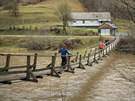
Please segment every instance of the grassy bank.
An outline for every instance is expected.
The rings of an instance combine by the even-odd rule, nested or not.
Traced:
[[[19,9],[19,11],[20,13],[18,17],[14,17],[10,16],[9,15],[7,11],[1,11],[0,14],[0,26],[6,27],[7,26],[15,25],[29,27],[30,25],[34,27],[34,26],[39,27],[44,26],[42,27],[47,26],[51,26],[56,24],[60,21],[59,20],[55,14],[54,13],[56,9],[56,7],[60,4],[61,0],[46,0],[46,1],[33,5],[21,6],[20,4]],[[77,0],[70,0],[66,1],[69,5],[72,11],[75,12],[79,12],[84,11],[84,8],[81,3]]]
[[[6,36],[1,36],[0,39],[0,52],[2,53],[9,52],[7,53],[14,52],[40,52],[42,53],[50,51],[50,52],[52,51],[56,51],[60,48],[63,43],[64,43],[68,44],[69,47],[67,48],[73,51],[80,50],[78,51],[83,51],[91,47],[96,45],[103,39],[110,39],[113,37],[105,37],[101,39],[99,36],[94,36],[96,37],[88,36],[90,37],[86,36],[27,36],[23,35],[15,36],[8,36],[4,35]]]

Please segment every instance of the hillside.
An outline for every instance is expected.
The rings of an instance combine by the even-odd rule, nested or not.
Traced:
[[[19,5],[19,16],[17,17],[11,17],[7,11],[3,11],[3,9],[0,13],[0,28],[8,28],[15,25],[16,26],[30,28],[30,27],[33,28],[37,27],[38,28],[46,28],[54,26],[59,24],[60,22],[58,18],[54,13],[57,7],[62,1],[63,0],[43,0],[43,1],[37,4],[30,4],[26,6]],[[65,0],[66,2],[70,7],[72,12],[82,12],[86,11],[86,9],[83,4],[79,2],[81,0]],[[127,31],[126,25],[124,24],[129,22],[128,20],[124,20],[118,19],[113,20],[113,18],[112,17],[113,22],[118,26],[120,32],[121,31]],[[79,29],[79,31],[77,31],[77,33],[80,32],[84,34],[86,31],[86,29]],[[30,32],[25,33],[19,32],[17,32],[17,34],[26,34]],[[2,34],[7,34],[12,33],[11,31],[9,32],[5,32]],[[97,33],[97,30],[90,29],[91,30],[92,30]],[[14,35],[14,33],[16,34],[16,32],[13,32]],[[89,28],[88,30],[89,32]],[[1,31],[0,33],[1,35]]]
[[[45,1],[44,1],[40,3],[33,5],[21,6],[20,4],[19,9],[20,14],[17,18],[9,16],[7,11],[3,12],[1,12],[1,16],[0,18],[2,19],[0,24],[0,26],[6,25],[8,26],[13,25],[26,26],[30,26],[31,24],[32,28],[34,26],[47,26],[47,25],[49,26],[53,24],[54,25],[58,19],[54,13],[57,6],[62,0],[47,0]],[[71,7],[71,10],[76,12],[80,11],[84,11],[84,9],[82,5],[79,1],[80,0],[66,0],[67,4]]]

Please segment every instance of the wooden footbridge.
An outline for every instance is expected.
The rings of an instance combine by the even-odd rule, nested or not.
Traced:
[[[87,51],[85,51],[83,55],[78,52],[75,54],[71,55],[67,55],[67,58],[68,60],[64,70],[61,68],[60,63],[60,57],[62,56],[56,53],[55,53],[51,55],[33,54],[0,54],[0,79],[0,83],[9,84],[10,84],[15,80],[24,80],[29,81],[38,82],[38,78],[43,78],[43,75],[48,75],[53,76],[60,77],[60,75],[63,71],[73,73],[75,73],[75,68],[85,69],[85,66],[83,65],[87,65],[92,66],[93,62],[98,63],[98,60],[102,60],[106,55],[109,55],[111,51],[115,50],[116,47],[120,39],[118,38],[120,37],[116,37],[116,38],[108,42],[109,44],[103,49],[98,50],[98,46],[92,48]],[[14,60],[16,63],[20,60],[24,59],[24,57],[26,62],[22,64],[26,64],[25,65],[21,65],[18,62],[19,65],[13,64],[15,65],[11,65]],[[42,64],[45,66],[38,66],[39,58],[45,58],[41,60],[44,62],[49,61],[47,64]],[[14,59],[14,58],[18,58],[15,61]],[[3,65],[2,67],[1,65],[2,63]]]

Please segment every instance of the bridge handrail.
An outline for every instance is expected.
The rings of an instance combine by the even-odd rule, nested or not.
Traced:
[[[30,77],[32,77],[34,81],[38,82],[37,81],[36,77],[33,73],[33,71],[48,70],[50,70],[50,75],[54,75],[58,77],[60,77],[60,76],[56,70],[55,69],[56,59],[57,57],[61,57],[61,55],[56,53],[52,55],[36,54],[0,54],[1,56],[5,56],[7,57],[6,60],[6,64],[4,68],[0,68],[0,71],[8,72],[9,69],[20,68],[26,67],[26,70],[24,71],[20,71],[21,74],[21,72],[26,73],[26,79],[29,80],[30,80]],[[68,59],[66,67],[67,65],[67,71],[70,72],[74,73],[74,70],[72,66],[77,65],[75,64],[79,64],[78,68],[85,69],[83,65],[83,62],[87,62],[87,66],[88,65],[92,66],[93,61],[94,62],[98,63],[98,60],[105,56],[107,53],[108,55],[110,51],[114,49],[117,44],[119,40],[119,39],[117,36],[113,41],[112,39],[109,43],[111,44],[107,45],[104,49],[94,48],[96,49],[90,49],[90,51],[89,52],[85,51],[84,55],[78,54],[80,53],[70,55],[66,55],[66,56]],[[24,66],[13,67],[9,66],[10,61],[10,57],[12,56],[27,56],[27,64]],[[52,57],[52,61],[51,62],[46,68],[36,69],[37,56],[38,57]],[[74,56],[76,57],[74,62],[72,64],[71,60],[72,62],[71,57]],[[34,57],[33,63],[31,66],[31,58],[29,57]],[[95,52],[92,52],[93,51]]]

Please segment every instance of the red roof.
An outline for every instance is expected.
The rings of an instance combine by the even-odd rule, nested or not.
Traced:
[[[98,29],[110,29],[117,28],[117,27],[109,23],[104,23],[98,27],[100,28]]]

